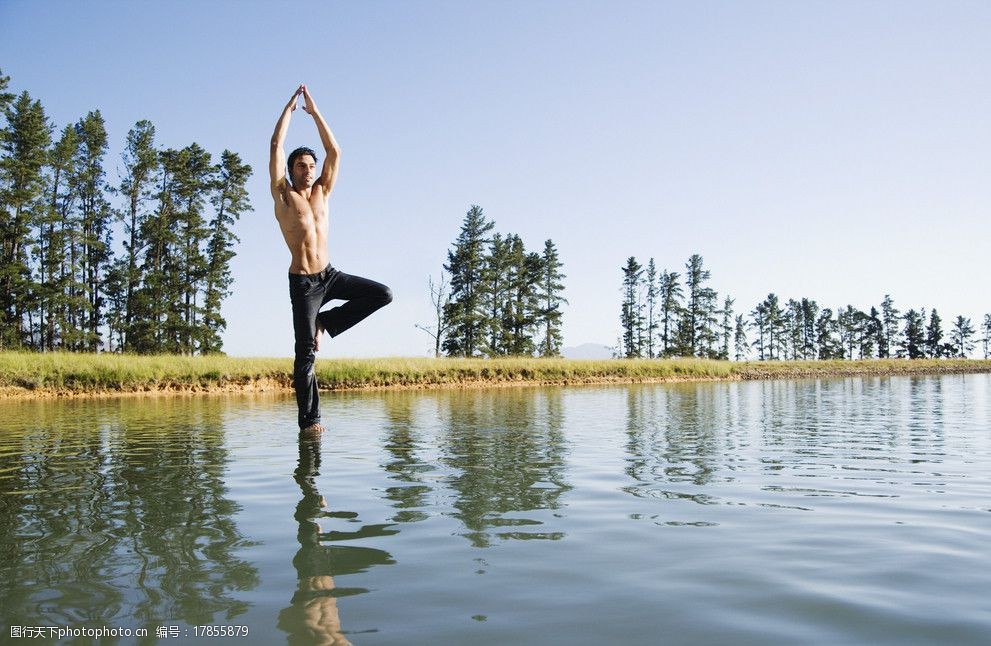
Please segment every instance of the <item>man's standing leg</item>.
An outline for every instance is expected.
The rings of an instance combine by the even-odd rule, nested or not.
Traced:
[[[300,430],[318,423],[320,419],[318,387],[314,372],[316,331],[316,316],[323,299],[324,291],[319,275],[305,275],[289,274],[295,346],[293,381],[298,408],[298,422]]]

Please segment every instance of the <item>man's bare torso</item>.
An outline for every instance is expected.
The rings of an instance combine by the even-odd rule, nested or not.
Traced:
[[[329,264],[329,255],[327,249],[328,229],[327,198],[322,188],[318,184],[309,189],[309,196],[296,191],[286,183],[280,192],[279,199],[275,199],[275,214],[286,243],[291,253],[290,273],[311,274],[321,272]]]

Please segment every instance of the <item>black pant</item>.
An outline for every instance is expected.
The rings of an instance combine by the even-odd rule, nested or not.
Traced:
[[[320,421],[318,388],[314,371],[317,323],[334,338],[392,300],[391,290],[386,286],[375,281],[341,272],[329,265],[324,270],[315,274],[289,274],[289,280],[295,338],[295,355],[293,381],[299,412],[298,422],[301,429]],[[320,308],[331,299],[342,299],[348,302],[321,313]]]

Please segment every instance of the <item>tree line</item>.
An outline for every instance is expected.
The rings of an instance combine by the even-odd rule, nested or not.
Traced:
[[[417,325],[433,337],[435,355],[460,356],[559,356],[561,349],[562,304],[568,302],[562,297],[564,276],[558,251],[552,240],[545,240],[542,252],[527,251],[519,235],[492,233],[496,223],[486,218],[481,207],[473,204],[466,214],[458,236],[449,251],[438,284],[430,280],[431,299],[434,306],[434,324],[430,326]]]
[[[719,359],[800,360],[967,357],[980,342],[985,360],[991,356],[991,315],[986,313],[978,331],[968,317],[956,316],[947,329],[936,308],[909,309],[903,315],[889,295],[866,311],[848,305],[832,309],[807,298],[783,300],[772,292],[748,312],[734,313],[734,298],[722,298],[708,284],[712,274],[705,268],[702,256],[694,253],[685,264],[684,274],[664,269],[658,272],[653,257],[644,268],[632,255],[622,268],[621,336],[615,354],[626,357],[695,357]]]
[[[142,119],[128,132],[115,184],[108,180],[105,166],[109,145],[104,119],[97,109],[56,132],[41,103],[24,90],[19,96],[6,92],[11,78],[0,75],[0,214],[0,349],[193,353],[221,352],[225,322],[220,309],[231,288],[230,262],[235,255],[234,223],[251,208],[245,185],[253,170],[235,153],[224,149],[218,163],[196,142],[181,149],[159,149],[155,143],[155,126]],[[124,232],[118,250],[114,250],[114,229]]]

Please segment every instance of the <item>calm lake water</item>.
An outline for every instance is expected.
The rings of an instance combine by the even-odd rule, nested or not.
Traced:
[[[991,375],[324,395],[326,433],[320,441],[299,442],[292,398],[269,396],[127,399],[106,401],[0,402],[0,643],[54,643],[54,639],[15,638],[17,631],[54,628],[148,630],[149,638],[65,637],[62,643],[436,644],[989,644],[991,636]],[[248,636],[203,638],[226,628]]]

